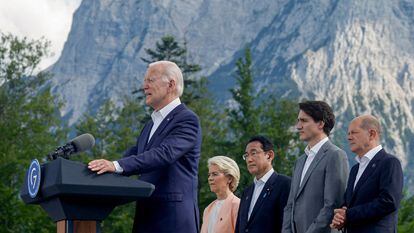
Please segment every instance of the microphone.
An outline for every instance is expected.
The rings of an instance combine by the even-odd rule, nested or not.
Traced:
[[[94,146],[95,142],[95,139],[91,134],[87,133],[76,137],[66,144],[57,148],[56,148],[54,152],[48,154],[49,161],[50,160],[54,160],[59,157],[64,157],[62,158],[68,159],[70,155],[76,154],[90,149]]]

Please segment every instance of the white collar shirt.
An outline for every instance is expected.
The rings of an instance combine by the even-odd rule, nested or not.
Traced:
[[[330,138],[326,137],[321,140],[315,145],[311,148],[309,148],[309,144],[305,149],[305,153],[307,156],[302,172],[301,176],[300,185],[302,185],[302,182],[306,174],[306,173],[310,166],[316,155],[319,151],[320,149],[329,139]]]
[[[367,167],[369,163],[374,157],[382,148],[381,144],[380,146],[379,144],[378,146],[374,148],[369,151],[364,155],[361,158],[357,155],[355,158],[355,159],[359,164],[358,172],[354,183],[354,187],[355,189],[356,185],[361,177],[363,173]]]
[[[152,112],[151,116],[153,123],[148,140],[148,142],[149,142],[151,138],[161,123],[167,115],[179,105],[182,103],[178,97],[161,109],[157,111]]]
[[[223,204],[225,200],[217,200],[211,212],[211,215],[209,216],[208,225],[208,233],[214,233],[215,225],[217,224],[218,220],[218,215]]]
[[[265,175],[258,180],[257,180],[255,176],[254,181],[254,191],[252,196],[248,214],[248,219],[250,219],[251,214],[258,199],[260,194],[262,191],[265,185],[265,184],[274,172],[274,170],[272,167]]]

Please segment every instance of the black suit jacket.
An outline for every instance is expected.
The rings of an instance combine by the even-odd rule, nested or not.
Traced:
[[[288,199],[290,188],[291,179],[286,176],[278,174],[274,172],[265,185],[254,206],[250,219],[248,221],[248,213],[254,189],[254,183],[245,189],[242,195],[237,219],[235,233],[243,233],[247,232],[252,233],[268,233],[281,232],[283,220],[283,211]]]
[[[370,162],[360,178],[354,190],[353,191],[354,184],[358,170],[359,164],[352,167],[345,195],[345,205],[348,209],[346,213],[346,229],[348,233],[360,233],[397,232],[398,212],[400,201],[402,197],[403,179],[402,167],[399,160],[392,155],[387,153],[382,148],[374,157]]]

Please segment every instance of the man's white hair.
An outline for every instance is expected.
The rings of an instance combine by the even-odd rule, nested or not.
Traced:
[[[183,76],[181,71],[179,67],[173,62],[169,61],[158,61],[149,64],[149,68],[153,66],[160,65],[164,68],[163,69],[162,79],[169,82],[169,81],[174,80],[176,84],[176,93],[178,97],[181,97],[183,92],[184,86]]]

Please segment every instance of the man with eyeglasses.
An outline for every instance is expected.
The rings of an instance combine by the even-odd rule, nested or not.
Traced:
[[[254,233],[281,232],[283,217],[283,210],[286,204],[288,198],[290,186],[290,178],[286,176],[277,173],[273,170],[272,161],[275,157],[273,145],[270,140],[262,136],[255,136],[249,140],[243,158],[246,162],[247,168],[250,174],[254,175],[254,183],[246,188],[243,192],[241,200],[236,225],[235,233],[246,233],[244,232]]]
[[[331,232],[330,225],[335,208],[337,208],[341,205],[349,171],[348,159],[344,151],[329,141],[328,137],[335,123],[335,117],[331,108],[328,104],[322,101],[307,101],[299,104],[299,112],[296,127],[299,133],[300,139],[308,144],[303,155],[297,159],[294,167],[291,188],[288,202],[285,209],[283,227],[283,233],[323,233]]]
[[[146,98],[146,104],[153,108],[152,119],[144,127],[137,141],[136,145],[125,152],[124,157],[116,161],[110,161],[102,159],[94,160],[89,163],[89,169],[100,174],[107,172],[114,172],[124,175],[140,174],[140,180],[155,184],[155,190],[150,198],[137,201],[134,223],[133,232],[146,233],[158,233],[162,232],[179,233],[194,233],[199,232],[199,214],[197,197],[198,177],[198,164],[200,156],[201,138],[201,130],[198,116],[179,101],[184,89],[182,72],[175,63],[168,61],[158,61],[150,64],[143,82],[143,88]]]

